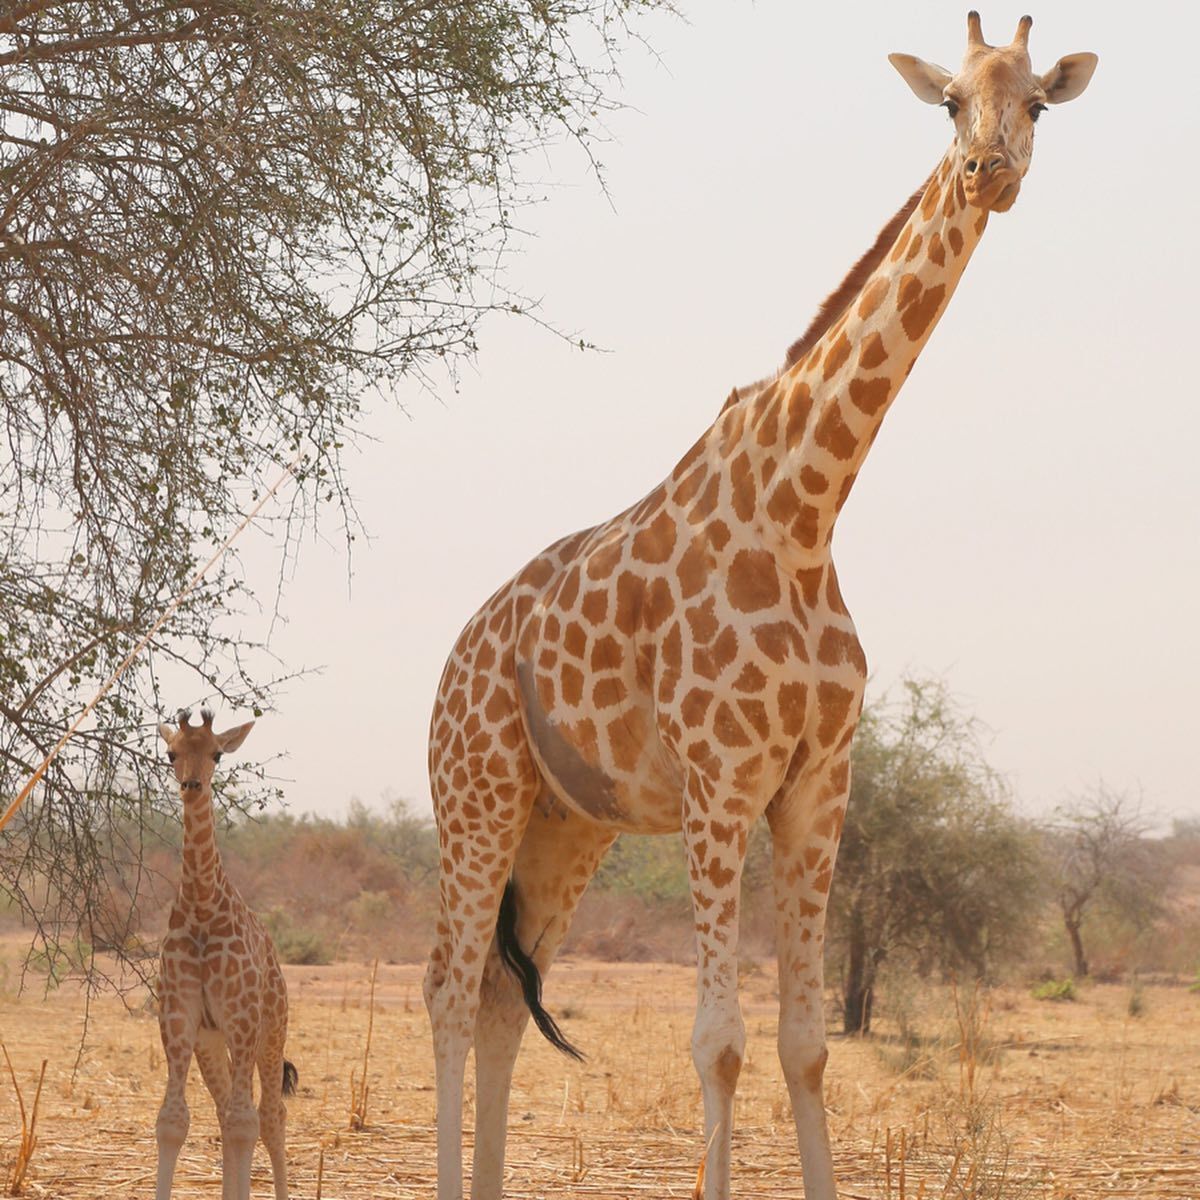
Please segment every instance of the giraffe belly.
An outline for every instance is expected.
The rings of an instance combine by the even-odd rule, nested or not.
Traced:
[[[630,832],[670,832],[681,828],[682,778],[673,774],[660,750],[649,715],[636,704],[625,709],[621,716],[609,719],[609,729],[615,719],[629,737],[621,752],[634,769],[624,769],[613,761],[611,742],[606,756],[597,744],[593,716],[584,714],[573,724],[558,719],[544,708],[536,692],[532,664],[522,661],[517,668],[518,687],[529,744],[539,771],[556,797],[567,807],[598,822]]]

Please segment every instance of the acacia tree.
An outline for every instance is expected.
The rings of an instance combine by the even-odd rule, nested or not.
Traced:
[[[1102,783],[1060,807],[1047,831],[1048,848],[1056,880],[1056,896],[1071,948],[1075,976],[1082,978],[1089,976],[1090,967],[1083,940],[1083,927],[1088,916],[1099,911],[1111,913],[1142,930],[1160,914],[1170,864],[1152,853],[1146,835],[1150,826],[1137,800]]]
[[[904,679],[899,700],[884,699],[865,708],[854,742],[851,791],[831,897],[830,941],[842,964],[843,1025],[846,1032],[869,1032],[879,966],[890,956],[906,952],[926,966],[963,969],[984,977],[997,959],[1019,946],[1029,927],[1036,895],[1036,846],[1033,833],[1013,814],[1004,786],[985,760],[978,724],[955,704],[941,682]]]
[[[289,518],[310,519],[318,503],[340,502],[353,520],[339,451],[356,430],[361,396],[473,350],[478,322],[488,311],[531,311],[503,285],[502,260],[521,204],[534,198],[520,175],[524,152],[566,135],[591,153],[598,114],[614,104],[616,52],[633,14],[663,0],[177,0],[142,7],[123,0],[12,0],[0,9],[0,799],[11,796],[91,692],[280,465],[301,454],[300,487]],[[121,854],[97,841],[104,827],[134,828],[157,771],[142,731],[159,704],[154,662],[180,662],[196,674],[192,694],[258,710],[270,701],[273,671],[240,632],[236,613],[253,600],[233,560],[192,597],[46,778],[39,802],[0,843],[0,882],[46,927],[88,925],[118,859],[137,872],[138,845]]]

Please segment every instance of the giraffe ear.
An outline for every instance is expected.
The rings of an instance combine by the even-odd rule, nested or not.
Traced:
[[[172,727],[164,723],[159,723],[157,727],[159,734],[163,741],[169,744],[174,735],[175,731]]]
[[[1069,55],[1060,59],[1051,70],[1042,75],[1039,80],[1046,95],[1046,102],[1052,104],[1062,103],[1076,98],[1085,90],[1098,64],[1098,55],[1088,52]]]
[[[254,725],[254,720],[235,727],[215,737],[223,753],[231,753],[239,748]]]
[[[893,53],[888,56],[891,63],[906,82],[917,97],[928,104],[941,104],[944,99],[944,90],[954,77],[942,67],[924,61],[912,55]]]

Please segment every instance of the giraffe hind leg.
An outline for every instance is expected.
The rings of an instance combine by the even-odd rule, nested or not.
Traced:
[[[223,1170],[223,1175],[233,1170],[226,1127],[226,1122],[231,1091],[231,1084],[229,1058],[224,1038],[216,1028],[202,1025],[198,1032],[195,1053],[204,1083],[212,1098],[216,1110],[221,1139]]]
[[[474,1037],[477,1087],[471,1200],[498,1200],[502,1193],[508,1103],[514,1062],[530,1015],[543,1014],[546,1024],[536,1022],[557,1048],[579,1056],[540,1002],[541,983],[567,932],[578,901],[615,836],[611,830],[558,808],[547,812],[539,805],[534,808],[518,852],[512,878],[506,885],[496,932],[484,971]]]
[[[287,1200],[287,1169],[285,1145],[286,1109],[283,1099],[290,1081],[294,1082],[296,1078],[295,1068],[283,1058],[280,1045],[277,1041],[260,1052],[258,1067],[260,1083],[260,1098],[258,1107],[260,1136],[270,1160],[276,1200]]]
[[[424,994],[433,1033],[438,1137],[438,1200],[461,1200],[463,1193],[462,1145],[463,1093],[466,1062],[474,1037],[484,965],[495,934],[504,887],[511,872],[518,844],[536,792],[531,788],[510,806],[503,838],[492,829],[477,831],[457,857],[443,852],[441,884],[442,897],[437,939],[425,977]]]
[[[524,1001],[538,1029],[553,1046],[577,1061],[584,1061],[584,1054],[565,1038],[555,1018],[542,1005],[542,976],[535,961],[522,948],[517,935],[517,903],[515,885],[511,880],[505,885],[496,932],[496,943],[502,962],[520,985]]]

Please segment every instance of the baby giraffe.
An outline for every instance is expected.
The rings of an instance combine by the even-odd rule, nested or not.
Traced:
[[[211,711],[203,710],[200,726],[189,725],[190,712],[178,713],[178,729],[163,723],[158,726],[180,787],[184,818],[182,875],[160,958],[160,1029],[168,1070],[167,1092],[157,1120],[158,1166],[156,1200],[169,1200],[176,1163],[189,1127],[186,1082],[193,1053],[218,1111],[223,1156],[223,1200],[249,1200],[253,1150],[260,1133],[270,1156],[276,1200],[287,1200],[284,1093],[294,1092],[297,1070],[283,1058],[288,1016],[286,986],[270,936],[226,876],[215,843],[211,783],[217,761],[243,744],[253,721],[216,735]],[[252,1074],[257,1064],[261,1093],[257,1112],[253,1104]]]

